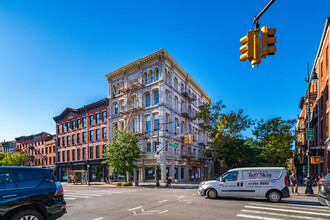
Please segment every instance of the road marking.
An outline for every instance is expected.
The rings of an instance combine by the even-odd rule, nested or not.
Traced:
[[[93,219],[94,220],[102,220],[103,218],[104,217],[101,217]]]
[[[301,205],[297,207],[289,205],[277,205],[273,204],[275,205],[267,204],[254,204],[249,203],[249,204],[254,205],[259,205],[269,207],[286,208],[297,209],[306,210],[307,208],[308,207],[305,207]],[[315,207],[315,206],[312,208],[308,208],[309,209],[307,210],[316,211],[325,212],[330,213],[330,211],[328,207]],[[328,210],[321,210],[318,208],[325,208]]]
[[[168,210],[165,210],[159,213],[157,214],[162,214],[166,212],[168,212]]]
[[[186,196],[181,196],[177,198],[182,198]]]
[[[306,207],[318,208],[325,209],[329,210],[329,208],[320,204],[314,205],[307,205],[311,203],[305,204],[307,203],[297,203],[281,202],[283,203],[279,203],[279,205],[288,206]],[[266,202],[268,203],[262,202],[250,202],[249,204],[255,205],[259,204],[257,205],[261,204],[270,206],[274,205],[274,203]]]
[[[66,195],[63,197],[71,197],[84,198],[92,198],[90,196],[86,196],[74,195]]]
[[[305,216],[291,215],[279,213],[267,212],[261,211],[249,210],[245,210],[243,209],[240,211],[245,212],[260,214],[270,215],[279,216],[294,218],[306,219],[315,220],[325,220],[327,219],[319,218]]]
[[[78,198],[65,198],[65,200],[76,200]]]
[[[103,195],[93,194],[84,194],[78,193],[80,194],[67,193],[67,195],[72,195],[85,196],[95,196],[99,197]]]
[[[252,206],[243,206],[246,208],[258,209],[271,210],[277,211],[290,212],[304,214],[318,215],[325,216],[330,216],[330,214],[322,213],[311,212],[298,210],[281,209],[277,208],[264,207]]]
[[[246,215],[242,214],[237,214],[238,217],[250,218],[254,219],[269,220],[284,220],[282,219],[273,218],[258,216]]]
[[[140,207],[136,207],[134,208],[128,209],[128,211],[132,211],[138,209],[143,208],[143,206],[138,206]]]
[[[169,200],[162,200],[157,202],[162,203],[167,201]]]

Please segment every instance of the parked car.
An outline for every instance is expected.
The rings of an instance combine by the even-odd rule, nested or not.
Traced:
[[[29,219],[38,220],[55,219],[61,217],[66,211],[66,203],[63,196],[63,189],[61,184],[51,172],[52,171],[43,168],[23,167],[0,167],[0,219],[7,220],[12,220]]]
[[[234,197],[266,197],[269,201],[274,202],[280,202],[282,198],[286,198],[290,197],[288,186],[288,179],[287,175],[286,168],[282,167],[258,167],[256,168],[239,168],[230,170],[224,174],[216,180],[208,181],[200,183],[198,190],[198,194],[202,196],[206,196],[207,198],[214,199],[218,197],[223,197],[227,196]]]
[[[318,198],[319,202],[326,206],[330,207],[330,174],[329,174],[323,178],[319,181],[318,190]]]

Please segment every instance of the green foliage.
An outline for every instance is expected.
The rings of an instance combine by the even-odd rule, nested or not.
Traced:
[[[132,186],[132,182],[118,182],[117,181],[116,186]]]
[[[0,153],[0,166],[20,166],[27,165],[27,161],[29,157],[27,154],[24,154],[20,152],[18,152],[11,155],[8,153],[9,154]]]
[[[254,166],[259,162],[255,159],[257,154],[257,150],[249,145],[247,143],[242,134],[242,132],[251,127],[255,122],[251,119],[250,119],[248,115],[244,115],[242,110],[240,109],[237,113],[232,111],[225,114],[221,114],[217,121],[216,126],[211,133],[213,134],[207,154],[210,155],[213,161],[217,161],[223,164],[226,164],[228,168],[237,167]]]
[[[295,136],[293,129],[295,125],[296,121],[294,120],[283,120],[279,117],[275,117],[266,121],[262,120],[259,121],[253,132],[256,138],[252,143],[261,150],[260,155],[263,159],[263,166],[279,166],[286,167],[288,160],[292,155],[292,146]]]
[[[127,172],[132,173],[135,167],[134,162],[139,160],[141,151],[139,147],[139,140],[133,131],[127,131],[125,130],[121,131],[116,128],[116,133],[106,148],[105,155],[106,160],[102,163],[109,164],[111,173],[118,172],[123,173]]]

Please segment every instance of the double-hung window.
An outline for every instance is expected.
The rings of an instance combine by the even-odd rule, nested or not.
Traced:
[[[148,93],[145,95],[146,101],[146,107],[149,107],[150,105],[150,93]]]
[[[155,93],[153,94],[154,96],[154,104],[158,104],[159,102],[159,91],[158,90],[153,92]]]
[[[147,116],[146,119],[146,130],[149,131],[151,130],[151,123],[150,116]]]

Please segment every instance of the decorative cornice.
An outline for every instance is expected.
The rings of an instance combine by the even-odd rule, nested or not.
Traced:
[[[110,105],[109,104],[109,100],[108,98],[104,98],[104,99],[98,101],[87,105],[84,105],[83,107],[76,109],[67,107],[60,115],[53,117],[54,121],[57,122],[58,122],[64,119],[71,113],[80,115],[92,110],[101,107]]]
[[[178,72],[182,77],[183,78],[189,82],[196,90],[202,94],[203,93],[206,100],[211,103],[213,101],[212,100],[201,87],[189,74],[185,72],[182,68],[165,49],[161,49],[151,54],[139,59],[124,66],[116,70],[105,75],[109,82],[110,82],[111,79],[116,78],[122,75],[124,75],[124,71],[130,72],[130,71],[134,69],[134,68],[139,69],[143,68],[143,64],[153,60],[163,60],[168,62],[172,68]]]

